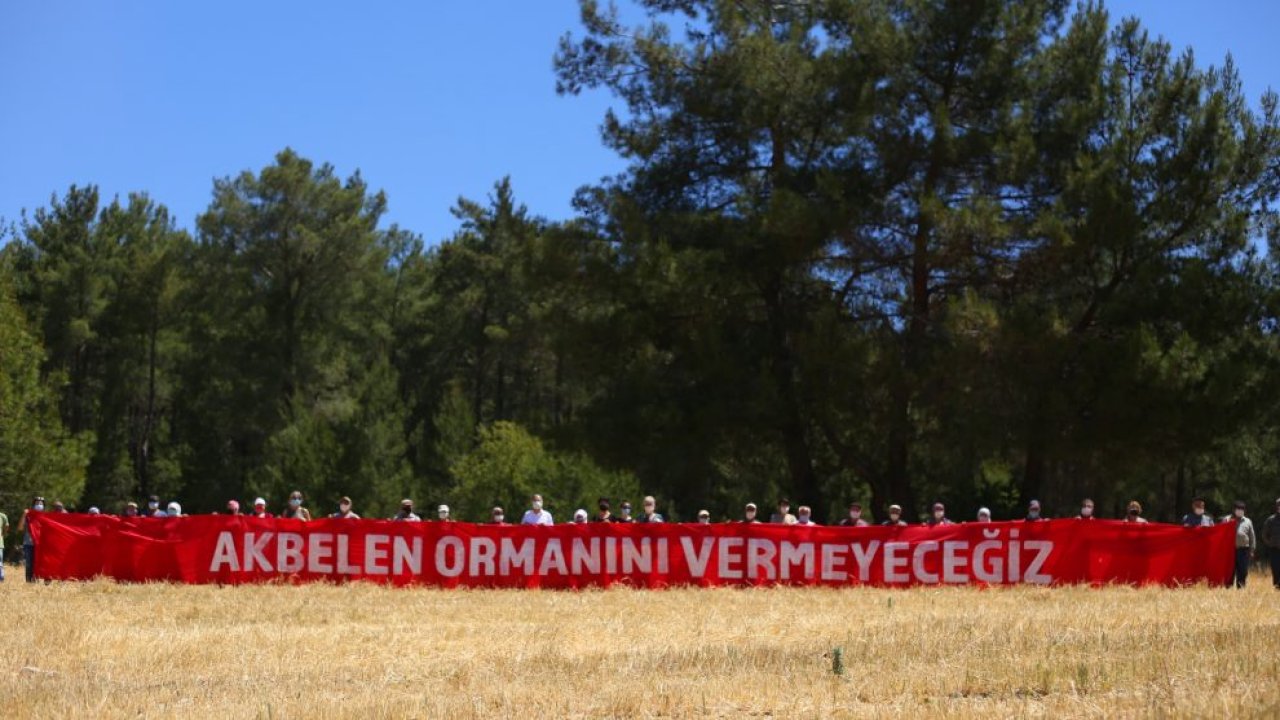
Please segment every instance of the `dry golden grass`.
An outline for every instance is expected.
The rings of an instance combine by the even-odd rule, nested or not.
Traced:
[[[7,717],[534,717],[777,716],[793,717],[960,716],[1125,716],[1280,717],[1280,595],[1260,576],[1248,590],[1092,588],[849,590],[809,589],[544,592],[400,590],[367,585],[213,587],[98,583],[24,584],[18,567],[0,588],[5,626],[0,653],[0,715]],[[833,675],[830,651],[843,647],[845,676]]]

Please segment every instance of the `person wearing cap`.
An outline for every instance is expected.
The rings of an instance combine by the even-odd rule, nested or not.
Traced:
[[[420,522],[421,518],[413,512],[414,505],[412,500],[407,498],[402,500],[399,511],[392,519],[393,521],[412,522]]]
[[[902,506],[895,504],[891,504],[888,509],[888,518],[879,524],[882,526],[906,526],[908,523],[902,517]]]
[[[121,515],[126,518],[137,518],[139,515],[139,507],[137,503],[133,501],[128,501],[125,506]]]
[[[615,520],[611,512],[610,500],[604,497],[598,498],[598,510],[595,516],[591,518],[591,522],[614,522]]]
[[[697,524],[710,524],[710,515],[709,511],[705,509],[700,509],[697,514]]]
[[[1088,520],[1092,520],[1095,518],[1094,513],[1094,502],[1089,498],[1085,498],[1081,504],[1081,509],[1076,519]]]
[[[508,526],[511,525],[505,521],[505,514],[504,509],[500,506],[494,506],[491,510],[491,519],[489,525]]]
[[[1181,524],[1187,527],[1206,527],[1214,525],[1214,521],[1211,515],[1206,512],[1205,507],[1205,499],[1202,497],[1197,497],[1192,500],[1192,510],[1182,517]]]
[[[450,510],[448,505],[444,504],[440,504],[437,509],[437,521],[442,522],[454,522],[450,515]]]
[[[303,495],[300,491],[296,490],[290,493],[288,503],[279,517],[289,519],[295,519],[309,522],[312,518],[310,511],[303,505]]]
[[[796,523],[796,517],[790,513],[790,501],[786,498],[781,498],[777,505],[777,511],[771,515],[769,520],[770,524],[780,524],[791,525]]]
[[[1252,522],[1245,514],[1246,504],[1238,499],[1233,505],[1233,519],[1236,525],[1235,546],[1234,582],[1237,589],[1243,589],[1247,582],[1249,567],[1256,553],[1257,547],[1257,539]]]
[[[586,510],[580,508],[575,511],[573,517],[573,524],[588,524],[588,514]]]
[[[339,499],[338,511],[330,517],[340,519],[358,519],[361,517],[352,510],[352,502],[349,497],[344,496]]]
[[[1127,506],[1126,516],[1122,522],[1144,524],[1149,522],[1141,516],[1142,510],[1141,504],[1136,500],[1131,500]]]
[[[23,534],[23,550],[25,574],[27,583],[35,583],[34,573],[35,555],[36,550],[34,540],[30,532],[28,516],[31,511],[43,512],[45,508],[45,498],[36,495],[33,499],[30,509],[25,510],[15,531]]]
[[[809,506],[801,505],[797,510],[797,525],[804,525],[808,526],[817,525],[817,523],[812,520],[812,510]]]
[[[636,518],[636,522],[641,523],[660,523],[664,522],[664,517],[656,512],[656,499],[652,496],[645,496],[642,502],[642,513]]]
[[[182,510],[180,504],[175,501],[171,501],[167,506],[165,514],[165,517],[182,517]]]
[[[949,525],[953,524],[951,520],[946,517],[945,508],[944,504],[940,502],[936,502],[932,505],[930,517],[925,521],[927,526],[932,527]]]
[[[613,522],[624,523],[631,523],[635,521],[634,517],[632,515],[632,506],[630,502],[624,500],[620,506],[620,511],[618,515],[613,516]]]
[[[1280,591],[1280,497],[1275,500],[1274,512],[1264,520],[1262,535],[1262,543],[1267,549],[1274,588]]]
[[[235,498],[227,501],[226,510],[226,514],[232,516],[240,516],[242,514],[239,502]]]
[[[743,523],[752,524],[760,522],[757,518],[758,513],[758,509],[755,503],[749,502],[744,507]]]
[[[267,510],[267,504],[265,499],[261,497],[255,498],[253,511],[251,517],[262,519],[272,518],[274,515]]]
[[[95,506],[90,506],[87,511],[86,511],[88,515],[100,515],[101,513],[100,509]]]
[[[148,497],[147,505],[147,509],[143,516],[150,517],[165,517],[166,515],[165,511],[160,506],[160,498],[156,495],[152,495]]]
[[[856,501],[849,504],[847,517],[841,519],[838,525],[844,527],[864,527],[870,525],[862,516],[862,507],[860,503]]]
[[[530,509],[525,512],[521,521],[521,525],[542,525],[549,526],[554,525],[554,520],[550,512],[544,509],[543,504],[543,497],[539,494],[533,494],[530,499]]]
[[[1040,502],[1034,499],[1030,501],[1025,519],[1028,522],[1037,522],[1045,519],[1042,515]]]
[[[979,523],[988,523],[992,522],[992,518],[990,508],[982,507],[977,511],[976,522]]]

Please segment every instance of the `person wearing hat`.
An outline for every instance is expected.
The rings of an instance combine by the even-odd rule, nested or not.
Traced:
[[[744,507],[743,523],[752,524],[760,522],[757,518],[758,509],[755,503],[749,502]]]
[[[453,522],[452,517],[451,519],[449,506],[445,504],[440,504],[437,509],[437,520],[440,522]]]
[[[862,516],[862,507],[860,502],[854,501],[849,504],[847,517],[842,519],[837,525],[847,527],[864,527],[870,525]]]
[[[812,509],[806,505],[801,505],[797,510],[797,520],[796,525],[817,525],[817,523],[812,520]]]
[[[554,520],[550,512],[544,509],[542,496],[539,494],[533,494],[530,499],[530,509],[525,512],[522,518],[521,525],[544,525],[549,526],[554,525]]]
[[[1126,514],[1123,522],[1145,524],[1149,522],[1141,516],[1142,510],[1141,504],[1136,500],[1131,500],[1128,504]]]
[[[1244,502],[1238,500],[1234,503],[1233,518],[1236,525],[1235,542],[1235,550],[1234,581],[1236,589],[1243,589],[1246,585],[1250,565],[1256,553],[1257,547],[1257,539],[1252,522],[1245,514],[1246,506]]]
[[[238,500],[230,499],[226,505],[226,514],[232,516],[241,516],[242,514],[241,508]]]
[[[171,501],[167,506],[165,514],[165,517],[182,517],[182,510],[180,504],[175,501]]]
[[[573,518],[573,524],[588,524],[588,514],[586,510],[580,508],[575,511]]]
[[[656,512],[656,499],[652,496],[645,496],[642,501],[642,513],[636,518],[636,522],[641,523],[660,523],[664,522],[663,516]]]
[[[620,506],[620,511],[618,515],[613,516],[613,522],[624,523],[631,523],[635,521],[632,515],[632,506],[630,502],[624,500]]]
[[[1280,498],[1276,498],[1274,511],[1264,522],[1262,537],[1262,542],[1267,548],[1274,589],[1280,590]]]
[[[1187,527],[1206,527],[1214,525],[1214,521],[1211,515],[1205,511],[1205,507],[1206,503],[1204,497],[1197,497],[1192,500],[1192,510],[1182,517],[1181,524]]]
[[[1028,511],[1025,520],[1028,522],[1036,522],[1045,520],[1041,512],[1041,505],[1038,500],[1032,499],[1028,506]]]
[[[95,506],[91,506],[86,510],[87,514],[92,515],[100,515],[101,513],[100,509]]]
[[[267,504],[264,498],[259,497],[255,499],[253,511],[251,517],[262,519],[272,518],[273,516],[267,509]]]
[[[778,503],[776,512],[772,514],[769,520],[770,524],[780,524],[791,525],[796,524],[797,520],[795,516],[790,513],[790,501],[786,498],[781,498]]]
[[[393,521],[418,522],[422,519],[413,512],[414,505],[412,500],[407,498],[402,500],[399,511],[392,519]]]
[[[338,512],[334,513],[331,517],[339,519],[360,519],[359,515],[353,512],[351,498],[344,496],[339,499]]]
[[[985,507],[980,507],[977,513],[976,522],[979,523],[988,523],[992,522],[992,518],[990,509]]]
[[[121,515],[126,518],[135,518],[139,516],[139,507],[137,503],[133,501],[128,501],[125,506]]]
[[[146,512],[144,514],[145,517],[166,517],[166,512],[160,508],[160,498],[156,495],[151,495],[148,499]]]
[[[491,519],[489,525],[508,526],[511,525],[505,521],[505,514],[504,509],[500,506],[494,506],[491,510]]]
[[[45,508],[45,498],[36,495],[33,499],[30,509],[25,510],[16,531],[23,534],[23,550],[25,574],[27,583],[35,583],[34,573],[35,555],[36,550],[34,540],[30,532],[28,518],[30,511],[43,512]]]
[[[591,518],[591,522],[614,522],[615,519],[611,512],[610,500],[604,497],[598,498],[598,510],[595,516]]]
[[[895,504],[891,504],[888,509],[888,518],[879,524],[882,526],[905,526],[909,523],[902,519],[902,506]]]
[[[709,511],[705,509],[698,510],[697,519],[697,524],[710,524],[710,515]]]
[[[930,517],[926,521],[927,526],[932,527],[949,525],[953,524],[951,520],[946,517],[945,508],[944,504],[940,502],[936,502],[932,505]]]
[[[52,511],[54,513],[69,513],[65,505],[62,501],[55,500],[53,504]]]

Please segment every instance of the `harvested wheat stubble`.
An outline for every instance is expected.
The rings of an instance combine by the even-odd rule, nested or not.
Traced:
[[[238,586],[119,585],[107,582],[26,585],[18,568],[0,590],[7,611],[0,667],[0,713],[7,717],[598,717],[741,716],[872,717],[908,713],[947,716],[1277,716],[1280,712],[1280,595],[1262,581],[1244,591],[1206,588],[923,588],[908,590],[806,588],[568,592],[395,589],[372,585]],[[832,673],[832,649],[842,648],[843,675]]]

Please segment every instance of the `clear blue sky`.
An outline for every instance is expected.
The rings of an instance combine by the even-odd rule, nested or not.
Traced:
[[[449,236],[457,225],[448,210],[459,195],[482,199],[497,178],[511,174],[517,195],[533,212],[553,218],[568,217],[574,188],[620,170],[623,164],[599,142],[599,121],[612,99],[600,93],[558,98],[550,62],[559,36],[578,27],[577,0],[352,1],[224,0],[216,3],[179,0],[8,0],[0,6],[0,216],[11,222],[73,184],[97,183],[107,197],[143,189],[172,209],[180,225],[190,228],[209,201],[213,178],[262,168],[286,145],[317,161],[331,162],[344,177],[358,168],[371,186],[388,191],[390,221],[421,234],[429,244]],[[1280,1],[1275,0],[1111,0],[1112,17],[1134,14],[1177,47],[1193,47],[1201,64],[1219,63],[1228,51],[1234,55],[1252,99],[1280,83]]]

